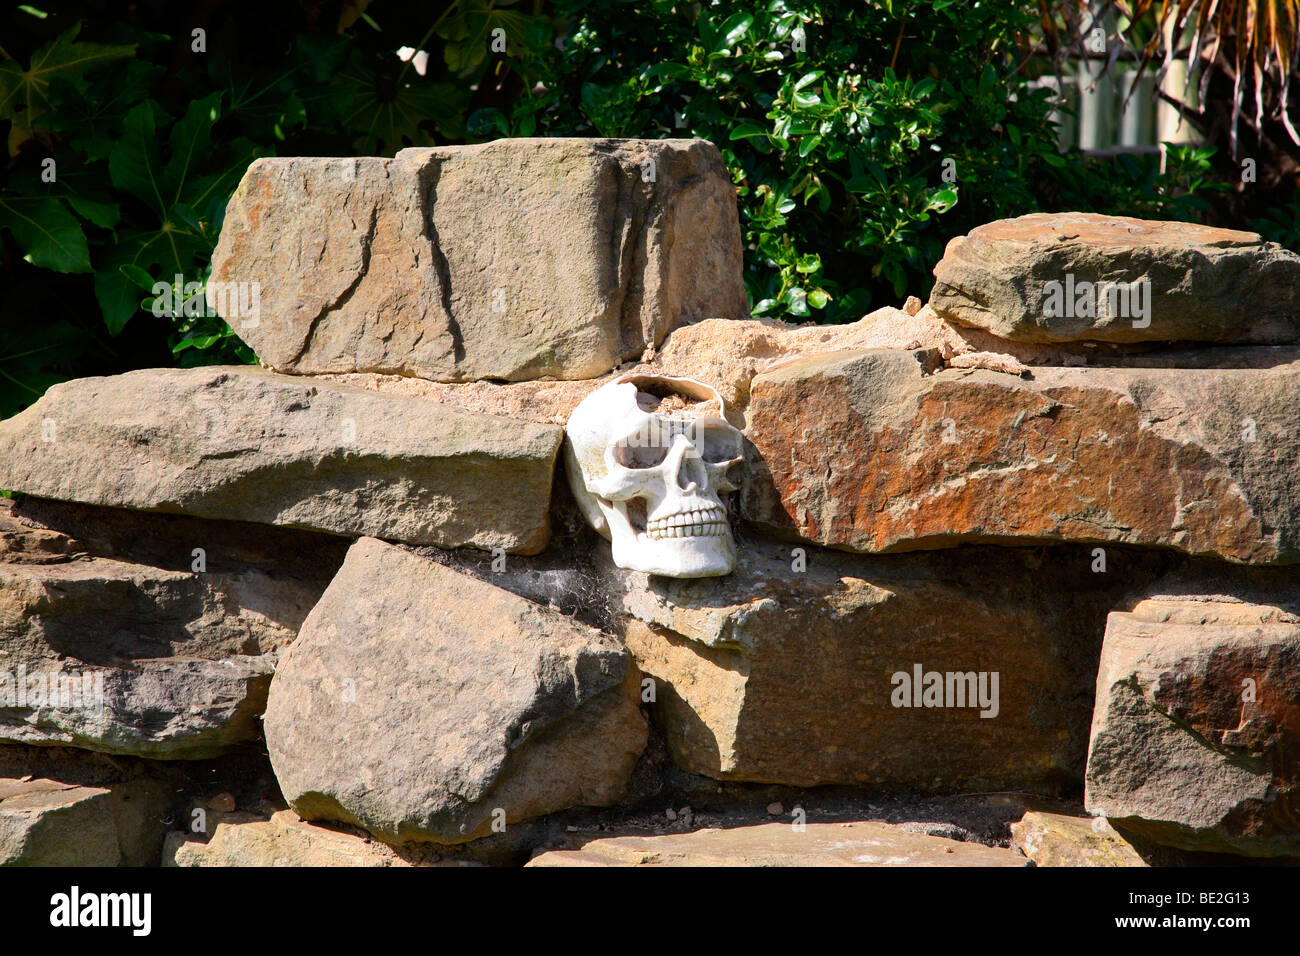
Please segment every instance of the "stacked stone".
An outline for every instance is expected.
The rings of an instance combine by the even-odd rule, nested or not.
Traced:
[[[147,759],[145,777],[166,761],[212,759],[262,737],[261,714],[281,787],[302,817],[357,823],[395,844],[416,839],[460,843],[512,822],[576,805],[613,803],[622,796],[648,734],[631,657],[617,639],[417,554],[413,546],[479,549],[497,557],[544,551],[564,415],[520,414],[469,383],[441,396],[411,390],[408,383],[590,380],[658,345],[672,326],[706,317],[743,318],[747,312],[734,190],[715,147],[702,141],[540,140],[403,152],[394,159],[266,159],[251,166],[229,205],[208,294],[265,366],[155,370],[59,384],[30,409],[0,425],[0,487],[19,495],[0,502],[0,675],[0,745],[18,770],[33,744]],[[15,772],[0,783],[0,862],[139,862],[107,808],[113,787],[79,787]],[[281,816],[263,841],[291,860],[331,858]],[[98,829],[77,844],[75,812],[93,817]],[[198,862],[201,854],[172,839],[168,856]],[[136,801],[141,819],[164,819],[155,802]],[[229,828],[231,807],[200,807]],[[77,678],[84,695],[46,693]],[[163,831],[144,837],[156,860]]]
[[[0,737],[17,760],[35,745],[125,755],[152,767],[213,757],[264,739],[280,790],[297,815],[217,812],[219,836],[172,833],[166,858],[188,866],[265,861],[402,865],[411,846],[465,844],[532,817],[632,799],[649,761],[647,717],[679,770],[726,782],[865,785],[931,792],[1011,790],[1070,796],[1086,787],[1087,808],[1129,834],[1187,851],[1300,855],[1300,730],[1300,500],[1300,259],[1245,233],[1084,215],[1034,216],[988,225],[949,244],[930,303],[882,309],[849,326],[799,328],[747,318],[734,192],[715,148],[700,141],[517,140],[472,147],[406,150],[393,159],[259,159],[228,208],[210,287],[265,367],[152,370],[65,383],[0,428],[0,487],[21,494],[0,509],[0,670],[101,674],[104,708],[0,700]],[[727,577],[674,580],[617,567],[557,484],[564,421],[586,394],[630,369],[709,382],[748,441],[733,511],[740,563]],[[0,860],[62,860],[31,806],[95,819],[122,863],[159,851],[161,831],[132,842],[112,790],[39,779],[0,784]],[[1038,854],[1050,834],[1074,830],[1039,818],[1023,826]],[[758,838],[736,851],[748,859],[790,859]],[[314,828],[303,820],[355,826],[381,844]],[[649,847],[610,844],[592,858],[646,857]]]

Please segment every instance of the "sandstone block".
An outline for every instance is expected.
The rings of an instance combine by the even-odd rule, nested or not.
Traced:
[[[948,547],[965,542],[1032,543],[1052,540],[1170,548],[1254,565],[1300,561],[1300,430],[1295,429],[1295,409],[1300,406],[1300,362],[1251,369],[1114,368],[1037,368],[1030,379],[984,369],[927,371],[924,352],[865,350],[793,358],[753,379],[746,431],[753,448],[741,501],[744,516],[770,529],[828,546],[870,552]]]
[[[290,643],[342,560],[345,545],[335,538],[277,529],[25,499],[0,501],[0,653],[0,742],[74,746],[97,751],[162,759],[208,757],[256,736],[277,649]]]
[[[1300,584],[1291,570],[1244,571],[1203,568],[1160,583],[1130,610],[1113,612],[1108,619],[1098,679],[1086,780],[1086,808],[1150,840],[1187,850],[1265,856],[1300,855],[1300,650]]]
[[[246,366],[141,370],[114,377],[80,379],[52,387],[38,403],[0,425],[0,488],[52,499],[250,522],[448,547],[470,546],[533,553],[545,546],[554,462],[562,437],[561,428],[469,412],[415,398],[381,395],[334,383],[274,374]]]
[[[1103,817],[1089,818],[1031,810],[1019,821],[1011,825],[1012,845],[1040,867],[1068,866],[1107,867],[1143,867],[1148,865],[1132,846]]]
[[[407,867],[411,865],[386,845],[367,840],[354,834],[305,822],[291,811],[285,809],[264,820],[251,814],[233,815],[217,823],[209,840],[205,843],[178,832],[169,835],[163,858],[163,866],[192,867],[391,867]]]
[[[1300,334],[1300,257],[1255,234],[1180,222],[1143,220],[1086,213],[1038,213],[986,224],[950,242],[935,269],[936,282],[929,301],[936,314],[955,323],[985,329],[1005,339],[1043,343],[1087,340],[1120,343],[1156,341],[1270,344],[1294,342]],[[1142,315],[1122,298],[1140,282],[1148,314]]]
[[[393,545],[364,538],[357,543],[276,671],[264,720],[271,761],[286,799],[304,819],[355,823],[387,842],[460,843],[489,833],[493,822],[512,822],[582,804],[607,805],[619,800],[648,736],[638,703],[638,685],[626,651],[613,640],[564,616]]]
[[[670,328],[702,318],[747,318],[735,190],[715,146],[702,140],[509,139],[482,145],[403,150],[394,159],[261,158],[250,167],[231,200],[213,262],[212,283],[258,284],[260,313],[254,320],[222,312],[268,367],[290,373],[386,372],[444,381],[594,378],[659,342]]]
[[[772,823],[723,829],[713,828],[682,834],[628,835],[595,838],[572,848],[548,850],[535,855],[527,867],[605,867],[637,866],[660,867],[705,866],[709,867],[794,866],[841,867],[863,866],[976,867],[1026,866],[1028,862],[1015,851],[933,837],[875,822],[807,823],[803,831],[796,831],[787,823]]]
[[[807,786],[826,784],[900,786],[919,790],[1025,790],[1053,793],[1076,785],[1082,775],[1091,707],[1090,695],[1105,615],[1130,586],[1152,579],[1152,558],[1114,554],[1110,575],[1091,575],[1085,549],[979,549],[867,558],[805,547],[802,557],[779,544],[750,536],[740,546],[738,568],[725,579],[667,580],[605,567],[614,610],[626,615],[626,643],[641,671],[656,680],[653,713],[675,762],[685,770],[721,779]]]
[[[162,814],[166,804],[162,790],[148,781],[136,781],[108,787],[79,786],[47,778],[0,778],[0,866],[131,866],[156,865],[163,834]]]

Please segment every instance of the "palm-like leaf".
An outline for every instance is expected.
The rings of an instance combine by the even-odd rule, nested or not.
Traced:
[[[1256,106],[1255,127],[1262,125],[1269,88],[1277,88],[1276,112],[1293,141],[1300,145],[1300,139],[1288,113],[1288,89],[1300,49],[1297,43],[1297,31],[1300,26],[1300,0],[1114,0],[1114,5],[1131,23],[1154,13],[1158,26],[1143,48],[1138,74],[1147,69],[1162,54],[1159,74],[1161,78],[1178,51],[1189,49],[1189,61],[1221,62],[1231,72],[1233,83],[1233,112],[1229,133],[1234,154],[1242,102],[1249,82]],[[1204,72],[1202,96],[1209,78],[1210,70]]]

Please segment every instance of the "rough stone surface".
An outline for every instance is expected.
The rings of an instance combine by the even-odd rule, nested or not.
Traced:
[[[981,351],[954,356],[949,363],[949,367],[971,369],[980,368],[1020,376],[1030,377],[1030,368],[1011,355],[1003,353]]]
[[[86,378],[54,386],[34,406],[0,424],[0,488],[53,499],[244,521],[450,547],[466,545],[532,553],[544,547],[555,457],[563,436],[560,428],[466,412],[417,399],[378,395],[338,384],[274,374],[247,367],[142,370],[106,378]]]
[[[638,684],[627,654],[614,640],[557,613],[375,538],[355,543],[339,573],[282,660],[272,684],[265,722],[268,749],[285,798],[302,817],[355,823],[388,842],[462,842],[488,833],[495,807],[511,822],[581,804],[608,805],[620,798],[648,735],[638,704]]]
[[[181,867],[317,867],[407,867],[412,865],[387,846],[353,834],[308,823],[288,809],[265,819],[249,813],[232,814],[215,825],[211,837],[206,843],[181,830],[169,834],[164,848],[163,865]]]
[[[949,325],[923,305],[915,315],[886,305],[858,321],[839,326],[812,325],[796,326],[773,320],[706,320],[672,330],[657,350],[645,354],[641,362],[595,379],[565,381],[545,379],[521,382],[446,383],[405,376],[372,373],[322,374],[318,378],[384,394],[423,398],[474,412],[562,426],[584,397],[619,374],[632,371],[692,378],[714,385],[724,397],[732,423],[743,426],[752,378],[768,368],[789,359],[829,352],[871,348],[935,350],[948,367],[985,368],[1024,376],[1035,366],[1134,366],[1158,368],[1264,368],[1300,360],[1300,349],[1264,346],[1231,348],[1155,349],[1153,345],[1119,346],[1089,342],[1076,347],[1004,341],[980,329]]]
[[[815,325],[795,326],[773,320],[724,321],[708,320],[674,330],[653,355],[648,355],[639,370],[696,378],[714,385],[722,393],[735,424],[743,424],[752,381],[758,374],[788,361],[831,352],[862,349],[931,350],[936,357],[930,364],[964,368],[989,368],[1023,376],[1033,366],[1105,366],[1141,363],[1169,367],[1202,367],[1208,362],[1203,350],[1155,353],[1155,344],[1067,343],[1063,344],[1014,342],[1001,339],[982,329],[951,324],[940,318],[927,304],[912,313],[885,305],[856,322],[838,326]],[[1282,362],[1274,348],[1215,349],[1224,367],[1273,365]],[[550,390],[542,400],[551,399],[559,394]]]
[[[1030,810],[1019,822],[1011,824],[1012,846],[1040,867],[1082,866],[1091,867],[1144,867],[1148,865],[1134,848],[1103,817],[1091,818]]]
[[[1276,344],[1295,341],[1300,330],[1300,257],[1255,234],[1179,222],[1150,221],[1085,213],[1035,214],[985,224],[949,243],[934,271],[936,279],[929,301],[936,314],[953,322],[985,329],[1005,339],[1033,342],[1105,341],[1110,342],[1172,341]],[[1045,283],[1065,280],[1068,273],[1076,282],[1150,283],[1150,325],[1136,327],[1132,316],[1111,315],[1104,294],[1099,309],[1073,309],[1079,315],[1047,316]]]
[[[203,758],[256,736],[277,649],[289,643],[343,559],[345,543],[334,538],[284,530],[49,502],[30,498],[20,501],[0,500],[0,742],[70,745],[110,753],[165,758]],[[203,571],[195,571],[194,549],[203,550]]]
[[[1162,581],[1130,610],[1109,615],[1099,672],[1086,780],[1087,809],[1156,842],[1188,850],[1268,856],[1300,855],[1300,620],[1300,580],[1291,569],[1260,570],[1205,568]]]
[[[947,356],[965,348],[958,334],[932,315],[916,317],[891,307],[884,307],[853,323],[837,326],[794,326],[775,320],[720,321],[711,319],[675,330],[645,366],[661,374],[691,377],[715,386],[731,408],[741,412],[749,399],[750,381],[771,365],[803,355],[866,348],[906,349],[933,348]]]
[[[780,532],[834,547],[873,552],[945,547],[965,542],[1021,543],[1054,540],[1167,547],[1248,564],[1300,561],[1300,435],[1294,424],[1300,403],[1300,363],[1250,369],[1034,368],[1032,380],[987,370],[945,369],[926,375],[929,352],[866,350],[797,358],[765,371],[752,381],[746,433],[752,445],[741,501],[744,517]]]
[[[229,315],[232,325],[269,367],[288,372],[387,372],[443,381],[595,377],[656,344],[676,325],[710,317],[747,318],[735,191],[715,146],[702,140],[511,139],[475,146],[403,150],[393,159],[262,158],[251,165],[231,200],[213,260],[213,282],[259,283],[261,311],[255,320]]]
[[[563,426],[574,409],[589,393],[623,373],[619,372],[593,379],[568,381],[542,380],[519,382],[493,382],[445,383],[410,377],[369,373],[327,374],[313,376],[313,380],[327,380],[381,394],[413,397],[441,403],[475,414],[495,416],[542,424]]]
[[[669,580],[603,566],[604,588],[626,620],[626,642],[640,670],[657,681],[653,714],[675,763],[685,770],[721,779],[798,785],[845,784],[902,786],[926,791],[1061,790],[1076,785],[1083,772],[1099,641],[1106,614],[1132,588],[1159,574],[1157,559],[1114,551],[1109,575],[1091,574],[1087,550],[970,548],[938,553],[864,558],[804,546],[804,571],[789,547],[751,536],[740,544],[738,569],[725,579]],[[941,706],[895,706],[896,673],[912,677],[917,664],[929,673],[972,673],[999,674],[996,716],[980,717],[981,708],[953,696]]]
[[[112,788],[81,786],[48,779],[0,778],[0,866],[131,866],[156,865],[163,836],[162,809],[165,805],[161,788],[144,781],[125,783]]]
[[[605,836],[567,848],[542,851],[526,865],[530,867],[670,866],[747,867],[829,866],[1000,867],[1026,866],[1029,862],[1015,851],[933,837],[876,822],[808,823],[801,832],[782,822],[723,829],[705,829],[683,834]]]

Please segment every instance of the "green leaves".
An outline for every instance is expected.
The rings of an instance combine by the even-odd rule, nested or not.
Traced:
[[[85,92],[87,74],[99,68],[133,56],[136,45],[113,45],[79,42],[75,40],[81,25],[76,23],[34,52],[25,70],[15,61],[0,62],[0,121],[9,120],[11,124],[8,146],[10,155],[14,156],[28,142],[36,137],[37,122],[53,106],[61,83],[77,93]]]
[[[0,198],[0,227],[8,228],[24,250],[26,259],[34,265],[64,273],[87,273],[92,271],[87,240],[77,219],[55,198],[15,197]]]
[[[357,59],[337,76],[335,85],[349,90],[348,104],[341,114],[341,122],[355,132],[354,141],[361,155],[390,155],[404,147],[432,144],[433,138],[425,124],[446,136],[458,138],[464,135],[463,111],[468,101],[468,90],[446,83],[437,83],[412,72],[403,76],[370,73]]]
[[[710,29],[707,20],[701,19],[701,38],[707,50],[712,54],[722,56],[730,55],[734,46],[749,32],[754,22],[754,16],[746,11],[739,11],[726,18],[716,30]]]
[[[0,419],[7,418],[38,399],[48,387],[63,380],[66,376],[51,369],[61,362],[67,362],[82,350],[84,335],[79,329],[64,321],[40,322],[27,321],[6,326],[3,345],[0,349]]]
[[[113,187],[137,199],[143,210],[135,219],[135,227],[121,230],[106,253],[95,280],[95,292],[110,333],[118,334],[140,305],[136,279],[141,271],[171,281],[176,274],[191,276],[209,259],[218,234],[211,224],[257,151],[248,141],[236,139],[217,151],[210,136],[214,125],[222,116],[223,91],[190,101],[182,118],[171,123],[166,139],[168,156],[164,159],[159,128],[171,120],[152,99],[136,105],[125,117],[122,137],[109,155],[108,167]]]
[[[133,195],[156,210],[165,209],[166,205],[162,194],[160,149],[157,139],[157,127],[161,112],[160,107],[152,100],[146,100],[133,108],[125,117],[122,137],[109,155],[109,170],[113,186]]]
[[[450,70],[467,78],[485,64],[492,53],[528,58],[538,49],[545,49],[551,35],[551,26],[546,17],[525,14],[508,8],[514,6],[519,0],[461,0],[448,8],[436,31],[437,35],[446,41],[443,51],[444,60]]]
[[[1157,217],[1190,214],[1208,189],[1208,158],[1173,150],[1167,172],[1126,156],[1094,172],[1077,153],[1060,154],[1049,95],[1022,72],[1039,13],[1032,2],[793,0],[681,2],[677,0],[555,0],[541,5],[509,0],[458,0],[411,19],[365,0],[348,0],[335,35],[304,18],[295,29],[249,38],[233,23],[214,27],[202,58],[190,58],[187,18],[161,13],[150,34],[102,16],[82,29],[53,12],[25,52],[6,36],[0,59],[0,121],[8,122],[11,162],[0,186],[0,229],[26,260],[23,273],[95,274],[80,283],[96,321],[116,335],[132,323],[158,281],[203,282],[230,192],[257,155],[391,155],[405,146],[516,136],[704,137],[717,145],[736,185],[745,256],[745,279],[755,314],[833,322],[855,320],[874,304],[926,293],[946,239],[985,221],[1042,208],[1083,207]],[[169,318],[169,346],[178,364],[254,359],[220,318],[198,314]],[[0,349],[0,415],[5,395],[28,397],[67,368],[48,361],[65,354],[36,339],[26,349]],[[124,348],[155,321],[151,316],[118,339],[95,342]],[[1270,227],[1293,236],[1286,210]],[[57,178],[41,179],[45,159],[57,161]],[[427,55],[403,60],[395,54],[403,46]]]

